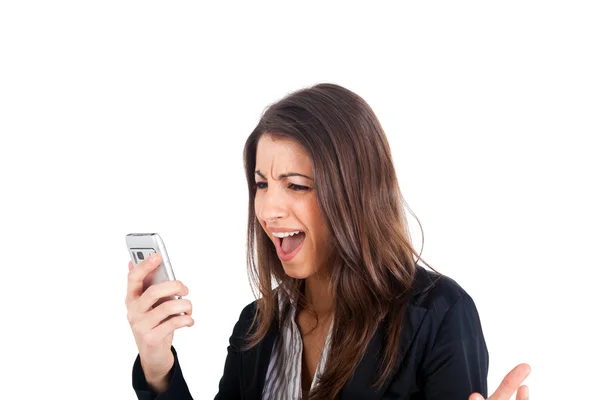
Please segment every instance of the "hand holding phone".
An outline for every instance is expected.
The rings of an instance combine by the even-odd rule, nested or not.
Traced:
[[[147,381],[151,388],[157,393],[165,391],[168,384],[167,379],[168,374],[174,363],[174,357],[171,351],[173,336],[175,330],[185,326],[191,326],[195,323],[191,316],[192,312],[192,305],[190,301],[181,297],[188,294],[188,288],[180,281],[176,280],[166,254],[166,249],[157,234],[134,234],[127,236],[128,249],[132,259],[129,265],[129,269],[126,302],[128,320],[138,348],[143,371]],[[137,251],[143,253],[141,258]]]

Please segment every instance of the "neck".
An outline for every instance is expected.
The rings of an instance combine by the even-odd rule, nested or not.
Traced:
[[[305,294],[308,304],[312,307],[319,317],[324,317],[333,313],[333,297],[329,287],[329,279],[317,276],[317,274],[313,274],[305,279]]]

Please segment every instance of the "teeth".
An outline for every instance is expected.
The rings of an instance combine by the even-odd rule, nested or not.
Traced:
[[[292,232],[272,232],[274,237],[282,238],[290,236],[292,236],[301,232],[302,231],[296,231]]]

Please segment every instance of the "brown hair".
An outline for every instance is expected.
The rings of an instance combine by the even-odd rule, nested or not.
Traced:
[[[319,207],[331,235],[332,249],[325,267],[329,276],[334,305],[334,323],[329,354],[324,374],[310,396],[311,400],[336,398],[353,373],[379,323],[386,317],[385,347],[380,377],[373,385],[381,385],[396,369],[400,333],[404,312],[410,296],[417,262],[421,258],[412,247],[404,209],[405,203],[399,188],[389,145],[379,121],[370,107],[360,96],[336,84],[323,83],[291,93],[268,107],[245,143],[244,161],[249,193],[247,244],[248,277],[260,293],[254,322],[256,329],[249,337],[245,349],[251,348],[263,339],[273,323],[280,321],[277,298],[272,279],[277,282],[285,298],[298,298],[298,305],[310,308],[303,294],[303,281],[286,275],[272,243],[257,219],[254,208],[256,152],[259,139],[264,134],[293,140],[303,146],[312,161],[315,188]]]

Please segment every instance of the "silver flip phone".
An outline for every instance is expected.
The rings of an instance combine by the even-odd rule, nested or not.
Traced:
[[[147,275],[143,282],[143,292],[152,285],[176,279],[171,265],[168,256],[164,243],[158,233],[132,233],[125,236],[129,254],[135,268],[144,260],[156,253],[160,254],[162,258],[161,264]],[[170,296],[159,299],[152,308],[155,308],[164,302],[173,299],[181,299],[181,296]],[[178,315],[185,315],[185,313],[181,313]]]

